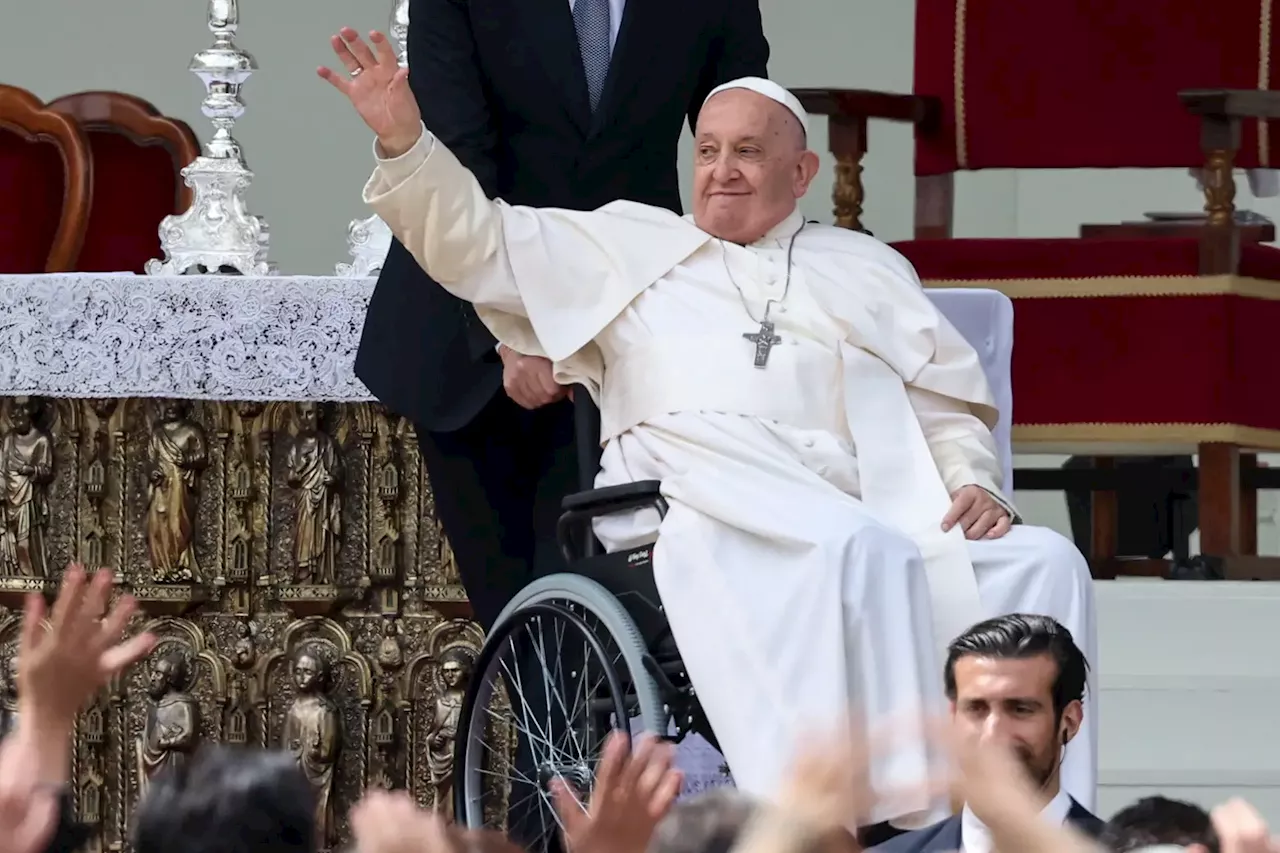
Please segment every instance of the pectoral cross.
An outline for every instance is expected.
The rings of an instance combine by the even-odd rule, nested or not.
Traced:
[[[767,319],[760,322],[760,329],[756,332],[744,333],[743,338],[755,344],[754,366],[758,368],[766,368],[772,347],[782,342],[782,338],[774,333],[775,324]]]

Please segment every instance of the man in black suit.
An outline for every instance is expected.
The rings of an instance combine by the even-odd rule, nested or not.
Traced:
[[[744,75],[766,76],[768,49],[756,0],[411,0],[407,50],[413,88],[426,126],[472,171],[488,195],[515,204],[590,210],[620,198],[680,210],[676,149],[683,122],[692,122],[712,87]],[[534,577],[564,569],[553,535],[562,497],[583,485],[574,445],[574,409],[567,391],[552,380],[550,362],[499,347],[468,305],[431,281],[398,240],[388,254],[368,310],[355,372],[384,404],[413,421],[434,491],[437,515],[448,536],[477,619],[487,630],[511,597]]]
[[[1088,663],[1067,629],[1047,616],[1012,614],[976,624],[950,644],[944,670],[944,682],[954,724],[960,737],[1011,747],[1040,791],[1045,819],[1070,824],[1095,839],[1104,824],[1061,789],[1059,774],[1065,752],[1081,727]],[[991,835],[982,818],[966,805],[962,813],[930,826],[896,836],[874,848],[882,853],[930,853],[948,851],[963,853],[992,853]]]

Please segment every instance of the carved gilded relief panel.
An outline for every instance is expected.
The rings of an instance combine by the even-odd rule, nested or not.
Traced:
[[[156,631],[162,641],[150,658],[95,699],[78,720],[73,748],[72,789],[80,818],[96,828],[96,849],[126,850],[133,805],[156,774],[183,761],[203,743],[218,742],[293,750],[321,797],[327,849],[346,843],[345,813],[368,785],[409,789],[424,806],[448,806],[449,734],[456,725],[456,706],[481,643],[434,513],[433,497],[411,425],[373,405],[102,399],[85,400],[0,398],[0,728],[16,720],[16,615],[25,590],[53,591],[71,560],[114,571],[120,589],[137,595],[143,610],[134,627]]]

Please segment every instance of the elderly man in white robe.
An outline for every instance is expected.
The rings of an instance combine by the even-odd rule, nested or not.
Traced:
[[[318,71],[345,96],[377,136],[375,169],[363,197],[437,282],[470,302],[504,346],[555,361],[558,382],[585,384],[601,408],[604,451],[598,485],[659,479],[670,510],[663,521],[638,516],[597,528],[609,549],[656,538],[653,570],[682,658],[740,788],[771,796],[799,736],[855,707],[867,724],[944,707],[939,649],[976,620],[1013,611],[1050,615],[1069,627],[1091,661],[1096,659],[1093,599],[1087,564],[1069,541],[1046,529],[1022,525],[1004,494],[991,429],[998,416],[976,353],[930,303],[906,259],[868,235],[805,222],[796,206],[820,166],[807,145],[806,115],[795,98],[775,83],[751,77],[712,91],[697,120],[693,217],[621,200],[592,212],[522,208],[487,198],[474,178],[425,127],[386,38],[344,30],[336,53],[348,72]],[[931,759],[922,736],[903,740],[872,772],[876,787],[898,789],[926,779]],[[909,827],[947,814],[947,799],[919,790],[862,819]],[[1095,802],[1095,745],[1065,756],[1065,785],[1088,808]]]

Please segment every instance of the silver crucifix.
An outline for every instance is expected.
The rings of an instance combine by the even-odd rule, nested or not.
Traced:
[[[772,348],[782,342],[781,337],[775,334],[775,324],[767,319],[760,322],[760,328],[757,332],[743,333],[744,338],[755,345],[754,366],[758,368],[766,368]]]

